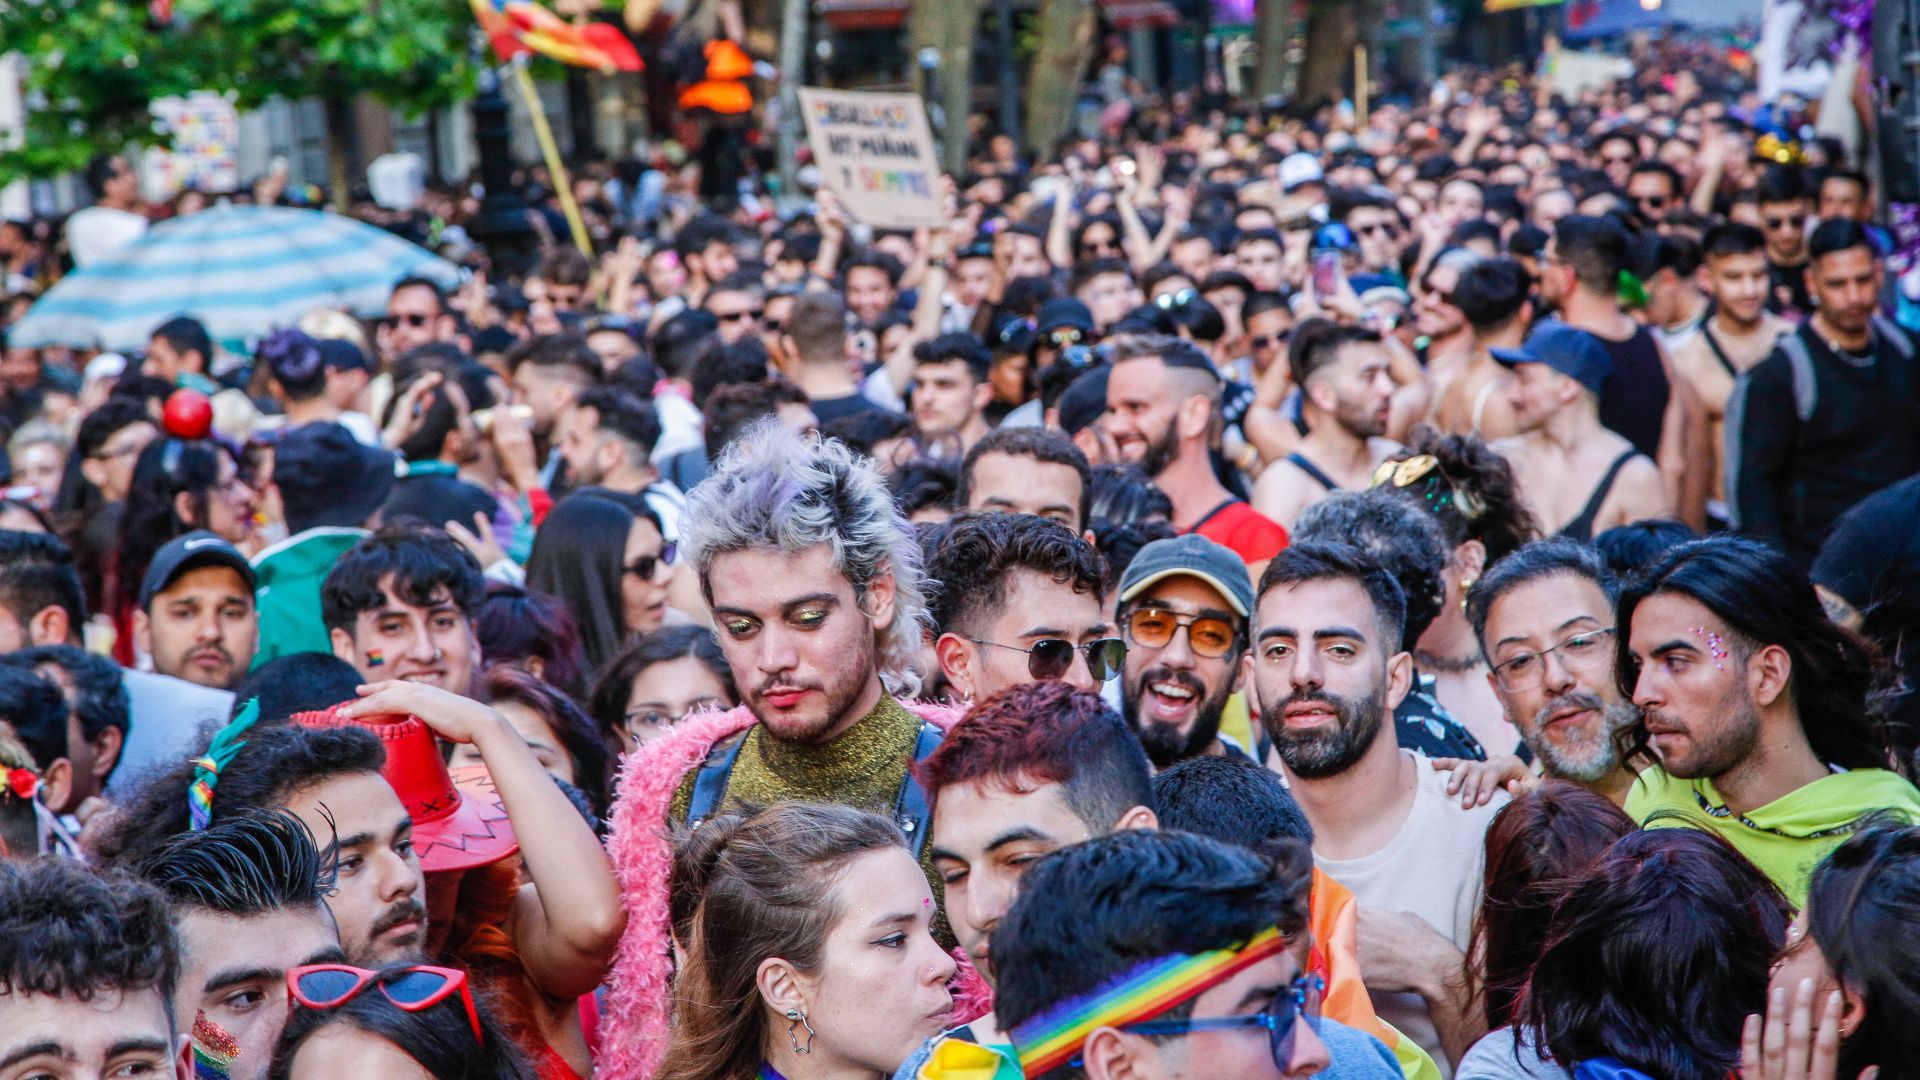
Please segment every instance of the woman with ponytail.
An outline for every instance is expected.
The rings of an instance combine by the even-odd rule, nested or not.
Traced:
[[[690,830],[677,846],[671,883],[673,929],[682,960],[673,1003],[674,1031],[660,1080],[868,1080],[889,1076],[921,1043],[948,1027],[953,1004],[946,985],[956,966],[931,936],[935,901],[898,827],[885,818],[839,805],[783,803],[758,812],[722,814]]]

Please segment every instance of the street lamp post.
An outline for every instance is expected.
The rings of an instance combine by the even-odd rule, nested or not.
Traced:
[[[484,62],[480,65],[476,96],[471,104],[482,186],[485,192],[479,213],[472,222],[468,233],[487,248],[494,270],[494,281],[522,276],[533,267],[537,254],[538,238],[528,218],[529,207],[524,196],[514,181],[508,106],[502,91],[498,68]]]

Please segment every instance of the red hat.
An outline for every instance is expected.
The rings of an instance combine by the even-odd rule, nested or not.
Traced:
[[[518,844],[491,776],[484,766],[467,766],[448,771],[432,730],[416,717],[341,718],[338,705],[322,711],[294,713],[290,721],[311,728],[356,727],[379,737],[386,752],[382,773],[412,817],[415,846],[425,872],[466,870],[495,863],[517,853]]]

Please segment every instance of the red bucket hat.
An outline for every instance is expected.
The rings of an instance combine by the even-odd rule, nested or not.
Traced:
[[[416,717],[341,718],[338,704],[326,710],[294,713],[291,722],[311,728],[355,727],[379,737],[386,752],[382,773],[412,817],[415,846],[425,872],[468,870],[498,862],[516,853],[519,847],[492,779],[483,765],[448,770],[432,730]]]

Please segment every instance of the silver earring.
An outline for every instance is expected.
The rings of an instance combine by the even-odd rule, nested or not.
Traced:
[[[816,1033],[808,1021],[803,1011],[789,1008],[785,1014],[789,1021],[787,1032],[794,1052],[803,1055],[810,1054],[811,1046]],[[805,1047],[801,1046],[796,1034],[796,1026],[803,1026],[809,1035]]]

